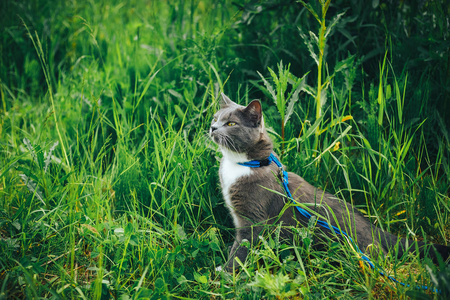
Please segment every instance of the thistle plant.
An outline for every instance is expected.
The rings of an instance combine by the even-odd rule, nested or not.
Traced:
[[[320,25],[319,29],[318,36],[313,32],[309,30],[309,38],[299,27],[299,32],[308,49],[310,55],[313,59],[317,66],[317,87],[310,90],[310,95],[314,97],[316,106],[316,112],[315,117],[317,121],[322,117],[323,109],[326,102],[326,97],[327,89],[330,83],[330,81],[339,70],[340,69],[336,68],[333,74],[326,77],[324,77],[323,72],[325,68],[325,51],[327,38],[329,37],[333,28],[344,14],[345,13],[340,13],[333,18],[327,28],[326,25],[326,16],[331,0],[324,1],[324,0],[319,1],[321,11],[319,15],[310,3],[306,3],[303,1],[299,1],[314,17]],[[315,133],[315,137],[314,148],[317,149],[318,143],[318,138],[321,133],[321,127],[317,126]],[[336,67],[343,68],[346,64],[337,64]]]
[[[266,80],[262,74],[258,72],[266,87],[258,86],[258,87],[274,100],[277,109],[281,118],[281,137],[282,141],[285,142],[285,127],[294,110],[294,105],[299,99],[299,93],[306,88],[305,79],[306,75],[300,78],[296,78],[289,70],[290,66],[284,67],[282,61],[278,64],[278,75],[270,68],[268,68],[275,86],[273,86]],[[282,152],[284,152],[284,144],[282,142]],[[292,85],[290,89],[288,89],[288,85]]]
[[[274,85],[272,85],[258,72],[264,84],[264,87],[254,83],[257,86],[267,95],[273,99],[281,118],[281,127],[282,155],[285,152],[284,145],[286,141],[285,134],[285,127],[294,110],[294,105],[299,101],[299,93],[303,91],[314,99],[316,111],[315,114],[315,121],[307,131],[304,126],[310,122],[305,119],[297,142],[306,140],[310,135],[315,134],[313,149],[318,151],[319,137],[320,135],[338,124],[346,121],[352,119],[352,115],[341,116],[337,118],[332,118],[328,121],[324,121],[323,116],[324,107],[327,101],[327,94],[329,86],[336,74],[353,67],[354,60],[354,56],[350,56],[343,60],[336,63],[333,72],[325,76],[323,71],[325,70],[325,54],[326,42],[334,27],[345,13],[338,14],[332,19],[327,27],[326,16],[331,0],[326,1],[319,1],[321,9],[320,17],[311,4],[300,1],[305,7],[314,17],[320,25],[318,35],[311,31],[307,37],[299,27],[299,32],[308,49],[310,55],[313,59],[317,66],[317,87],[308,86],[305,79],[308,73],[300,78],[296,78],[290,71],[290,66],[285,67],[281,61],[278,66],[278,75],[270,67],[268,69],[273,81]],[[336,139],[324,152],[332,148],[337,143]],[[290,83],[291,87],[287,87]]]

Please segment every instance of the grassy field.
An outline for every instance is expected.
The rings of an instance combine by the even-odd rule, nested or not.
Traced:
[[[296,236],[294,245],[278,241],[276,228],[254,248],[238,273],[215,273],[215,268],[225,262],[233,237],[232,221],[222,199],[217,175],[220,156],[207,134],[212,116],[218,108],[217,94],[223,91],[233,100],[244,105],[255,98],[262,99],[266,125],[285,166],[314,184],[356,205],[375,225],[411,239],[450,244],[450,152],[449,117],[450,59],[448,52],[448,5],[444,0],[417,4],[372,2],[372,6],[346,1],[300,3],[288,0],[268,1],[137,1],[8,1],[0,3],[0,118],[0,299],[147,299],[352,299],[447,299],[450,295],[450,267],[443,261],[438,266],[411,253],[398,260],[395,255],[371,257],[379,269],[409,286],[398,285],[360,262],[358,254],[347,245],[330,241],[326,252],[313,249],[314,227],[292,229]],[[426,284],[428,290],[415,288]]]

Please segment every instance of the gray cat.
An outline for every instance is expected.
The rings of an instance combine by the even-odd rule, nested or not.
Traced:
[[[275,163],[270,163],[267,159],[273,151],[273,145],[264,126],[261,103],[256,99],[245,107],[235,103],[222,93],[220,101],[221,108],[215,115],[210,128],[210,135],[215,143],[217,143],[223,155],[220,165],[219,172],[223,196],[227,206],[232,216],[236,230],[236,239],[230,251],[228,260],[225,266],[226,271],[232,271],[237,265],[235,257],[244,262],[247,256],[248,249],[240,244],[244,239],[249,241],[253,244],[258,241],[258,237],[265,226],[282,222],[282,226],[291,226],[306,225],[309,221],[296,210],[294,206],[286,206],[289,200],[282,196],[285,192],[277,175],[280,171]],[[296,202],[318,204],[311,208],[322,216],[329,216],[325,221],[334,226],[338,226],[352,237],[360,249],[364,251],[369,248],[378,249],[386,253],[398,243],[398,257],[402,255],[414,242],[401,239],[374,226],[349,204],[320,189],[316,188],[294,173],[288,173],[289,182],[288,187]],[[450,255],[450,247],[439,245],[433,245],[437,252],[446,260]],[[253,160],[261,162],[261,167],[253,168],[241,164]],[[292,238],[292,233],[285,228],[282,235],[286,238]],[[424,248],[424,243],[418,242],[422,256],[427,252]],[[436,261],[436,253],[431,249],[427,255]],[[332,235],[331,231],[323,228],[322,233]],[[331,217],[331,211],[336,217]]]

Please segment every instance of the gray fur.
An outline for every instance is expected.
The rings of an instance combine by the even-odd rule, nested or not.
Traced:
[[[265,129],[262,114],[261,103],[256,100],[251,102],[247,107],[236,104],[222,93],[221,98],[221,109],[216,113],[210,129],[210,134],[215,143],[217,143],[224,154],[220,169],[220,176],[224,197],[229,206],[230,211],[235,218],[236,232],[236,239],[231,249],[228,261],[225,267],[228,271],[234,268],[236,255],[243,263],[247,255],[247,248],[240,245],[244,239],[254,243],[258,241],[258,237],[265,225],[282,222],[283,226],[292,226],[307,225],[307,220],[297,212],[293,206],[285,207],[289,200],[282,196],[284,191],[276,175],[279,171],[274,162],[268,166],[246,170],[233,167],[234,161],[230,160],[226,161],[226,155],[237,155],[235,161],[242,160],[261,160],[267,158],[273,150],[273,145]],[[396,245],[399,239],[395,236],[374,226],[349,204],[339,199],[334,196],[311,185],[295,173],[288,173],[289,179],[289,188],[295,200],[300,203],[321,204],[311,208],[323,216],[328,216],[327,221],[348,233],[364,253],[372,245],[386,253]],[[244,173],[229,186],[229,174],[225,172],[231,167],[232,170]],[[450,256],[450,248],[442,245],[434,245],[437,251],[446,259]],[[406,239],[400,239],[398,255],[402,255],[407,244]],[[292,238],[290,230],[283,230],[283,237]],[[429,251],[429,257],[436,259],[434,251]],[[424,244],[419,241],[419,246],[423,248]],[[325,228],[323,233],[330,234]],[[332,216],[331,211],[336,217],[336,221]],[[410,240],[408,245],[414,245]]]

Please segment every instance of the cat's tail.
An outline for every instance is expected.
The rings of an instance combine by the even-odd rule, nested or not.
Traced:
[[[415,253],[418,250],[421,258],[427,257],[431,259],[434,263],[439,264],[438,255],[445,261],[449,264],[450,256],[450,247],[438,244],[428,244],[421,241],[417,241],[408,240],[404,238],[400,238],[392,234],[379,230],[379,240],[381,245],[386,252],[391,251],[391,253],[397,252],[397,257],[400,258],[406,253],[411,252]]]

